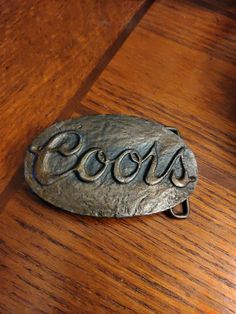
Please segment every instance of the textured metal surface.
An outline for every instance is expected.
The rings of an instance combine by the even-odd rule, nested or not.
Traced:
[[[32,190],[42,198],[56,206],[69,211],[84,215],[111,217],[123,217],[150,214],[170,209],[180,203],[184,202],[193,190],[197,181],[197,165],[194,155],[181,138],[171,130],[158,123],[135,117],[119,115],[99,115],[95,116],[87,116],[54,124],[43,132],[34,140],[27,153],[25,161],[25,177]]]

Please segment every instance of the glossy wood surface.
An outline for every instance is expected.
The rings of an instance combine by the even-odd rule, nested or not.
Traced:
[[[130,0],[122,2],[118,1],[80,1],[72,0],[69,5],[63,1],[33,1],[0,1],[0,96],[1,101],[0,114],[1,118],[0,133],[4,141],[0,141],[0,169],[1,173],[0,192],[4,189],[14,175],[18,167],[23,161],[25,148],[32,139],[38,132],[56,119],[69,105],[69,101],[83,86],[88,76],[97,65],[104,53],[115,40],[142,5],[143,1],[136,1]]]
[[[0,313],[179,313],[236,314],[236,211],[235,175],[236,147],[235,136],[236,128],[235,89],[236,67],[236,10],[234,1],[186,1],[163,0],[154,2],[128,1],[87,2],[77,12],[81,17],[77,37],[82,36],[87,53],[82,55],[78,45],[72,51],[65,45],[74,37],[66,28],[57,30],[46,28],[51,35],[56,34],[62,39],[61,46],[54,47],[59,55],[64,54],[69,56],[60,60],[63,71],[59,71],[54,57],[48,59],[46,67],[41,58],[46,55],[42,38],[38,36],[37,47],[43,54],[28,66],[12,61],[14,84],[22,84],[22,72],[26,75],[28,84],[23,91],[17,93],[11,84],[10,77],[3,79],[2,95],[7,97],[1,104],[2,156],[1,168],[2,182],[0,232]],[[35,135],[52,122],[66,118],[95,113],[118,113],[136,115],[177,127],[183,137],[195,153],[199,164],[199,183],[191,199],[191,216],[186,220],[174,220],[163,214],[127,219],[98,219],[76,216],[59,210],[45,203],[29,191],[22,174],[22,162],[26,147]],[[73,2],[65,9],[59,0],[66,17],[67,22],[72,28],[74,12]],[[13,40],[12,47],[18,51],[14,54],[30,54],[30,46],[18,46]],[[6,19],[1,20],[0,31],[12,19],[10,10],[5,10]],[[55,79],[43,79],[40,73],[53,69]],[[94,20],[87,23],[81,18],[90,12]],[[7,32],[20,31],[13,21]],[[21,2],[23,17],[27,9],[28,2]],[[106,28],[98,17],[107,15]],[[11,113],[15,112],[17,119],[14,126]],[[100,36],[96,37],[96,29],[102,29]],[[83,79],[76,75],[84,69]],[[87,33],[86,28],[91,29],[91,35],[81,35]],[[76,7],[85,2],[74,2]],[[45,10],[50,13],[53,6]],[[30,29],[33,35],[37,30]]]

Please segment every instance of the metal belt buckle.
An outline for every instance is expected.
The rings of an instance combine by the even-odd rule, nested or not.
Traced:
[[[44,200],[60,208],[77,214],[101,217],[127,217],[151,214],[168,210],[176,218],[186,218],[189,213],[189,206],[188,197],[195,188],[197,181],[197,164],[193,153],[184,142],[176,129],[164,126],[156,122],[130,116],[120,115],[95,115],[59,122],[49,127],[35,139],[27,152],[25,160],[25,178],[32,190]],[[172,208],[181,203],[183,207],[182,213],[176,213]]]

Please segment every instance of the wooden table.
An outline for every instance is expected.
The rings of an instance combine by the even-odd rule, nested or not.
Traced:
[[[236,313],[236,219],[235,146],[236,54],[236,6],[234,1],[200,0],[165,0],[153,2],[148,0],[82,1],[72,0],[68,2],[61,1],[8,1],[0,0],[0,7],[0,135],[0,190],[1,194],[0,235],[0,313],[97,313],[204,313],[211,314]],[[56,209],[32,194],[23,179],[23,161],[26,149],[34,137],[53,122],[72,117],[98,113],[130,114],[148,118],[179,128],[183,137],[196,154],[199,166],[199,184],[191,199],[191,216],[186,220],[176,221],[163,214],[127,219],[96,219],[76,216]]]

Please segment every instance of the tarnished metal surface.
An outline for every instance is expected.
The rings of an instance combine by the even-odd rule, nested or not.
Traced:
[[[87,116],[57,123],[48,128],[35,139],[29,149],[25,161],[25,177],[32,190],[42,198],[58,207],[78,214],[85,215],[111,217],[123,217],[150,214],[167,210],[186,200],[195,187],[197,180],[197,165],[193,153],[179,136],[167,128],[158,123],[135,117],[119,115],[97,115],[95,116]]]

